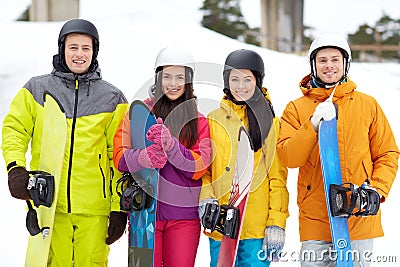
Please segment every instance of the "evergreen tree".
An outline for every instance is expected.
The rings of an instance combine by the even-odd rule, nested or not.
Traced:
[[[349,34],[348,36],[348,40],[350,44],[365,44],[363,45],[370,44],[375,44],[375,39],[373,33],[373,31],[370,26],[366,24],[362,24],[354,34]],[[355,59],[360,59],[360,51],[354,50],[352,52],[352,58]],[[371,50],[370,53],[372,52]]]
[[[260,47],[261,43],[260,28],[258,27],[255,28],[252,28],[247,30],[243,33],[244,41],[245,42],[249,44],[255,45]]]
[[[400,45],[400,19],[396,20],[387,15],[385,15],[377,21],[375,25],[375,31],[379,31],[381,44],[386,45]],[[400,59],[400,52],[398,51],[383,51],[382,56],[385,58],[395,58]]]
[[[30,7],[31,9],[31,5],[29,5],[25,10],[17,19],[17,21],[28,21],[30,20],[29,11]]]
[[[379,42],[383,45],[400,45],[400,19],[396,20],[385,14],[383,16],[372,26],[366,24],[362,24],[354,34],[349,34],[348,39],[350,44],[367,44],[374,45]],[[391,58],[400,59],[400,55],[399,51],[382,51],[382,58]],[[360,52],[356,51],[352,51],[353,58],[358,59]],[[371,50],[369,53],[373,53]]]
[[[245,31],[249,30],[249,26],[245,21],[242,13],[240,7],[240,0],[204,0],[203,6],[199,9],[203,11],[203,18],[201,23],[204,27],[212,30],[227,36],[231,38],[238,39],[243,41],[244,39],[243,35]]]
[[[304,25],[303,24],[303,29],[302,44],[305,49],[306,47],[306,51],[309,48],[312,42],[315,38],[315,28],[310,26]]]

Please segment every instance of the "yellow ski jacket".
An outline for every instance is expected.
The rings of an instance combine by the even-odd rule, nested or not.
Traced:
[[[275,117],[269,133],[263,146],[255,154],[253,178],[243,223],[240,239],[263,238],[266,226],[275,225],[285,229],[286,224],[286,220],[289,215],[288,210],[289,195],[286,186],[287,170],[281,163],[275,152],[279,128],[279,119]],[[240,126],[247,126],[247,117],[245,113],[245,105],[237,105],[223,97],[219,108],[211,112],[208,116],[211,140],[213,145],[212,162],[207,172],[202,178],[203,184],[200,197],[200,201],[208,198],[214,198],[218,199],[220,205],[229,203],[228,202],[237,156],[238,134]],[[221,240],[222,235],[216,231],[210,233],[205,232],[205,234],[216,240]],[[263,87],[266,98],[269,99],[268,91]]]
[[[56,212],[77,213],[93,215],[109,215],[111,210],[119,211],[119,198],[115,191],[115,184],[121,173],[113,167],[113,141],[114,135],[128,108],[127,102],[121,91],[101,78],[100,70],[90,73],[75,75],[71,73],[64,73],[54,69],[51,74],[31,78],[11,102],[10,109],[3,122],[2,131],[2,150],[8,171],[15,166],[21,166],[26,167],[26,153],[30,144],[31,156],[29,170],[37,170],[39,161],[43,130],[40,126],[43,119],[43,95],[46,90],[55,98],[65,112],[68,127],[67,140]]]

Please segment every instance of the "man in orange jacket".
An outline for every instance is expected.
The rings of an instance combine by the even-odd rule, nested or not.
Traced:
[[[324,190],[318,143],[318,132],[319,124],[322,119],[329,120],[337,115],[338,135],[338,142],[343,183],[347,182],[358,186],[365,185],[379,194],[380,202],[384,202],[397,175],[399,151],[392,131],[384,113],[375,99],[365,94],[355,91],[357,85],[347,77],[351,60],[351,53],[347,40],[335,34],[323,34],[316,38],[311,45],[309,55],[311,73],[301,80],[300,86],[303,96],[288,103],[281,118],[281,129],[277,147],[278,154],[284,165],[291,168],[299,167],[298,184],[298,195],[300,239],[302,243],[302,252],[313,252],[316,257],[312,258],[301,257],[302,266],[335,266],[335,262],[326,252],[332,250],[332,242]],[[351,216],[348,221],[352,249],[360,256],[360,261],[354,262],[355,266],[369,266],[369,259],[363,257],[365,251],[372,251],[373,238],[383,236],[380,210],[375,216]],[[324,102],[332,94],[332,102]]]

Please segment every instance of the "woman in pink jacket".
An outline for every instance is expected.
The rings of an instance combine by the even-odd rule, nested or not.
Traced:
[[[114,161],[118,170],[125,172],[136,172],[143,168],[159,168],[160,179],[158,191],[156,222],[155,237],[154,266],[164,266],[185,267],[194,266],[201,228],[198,213],[199,196],[202,183],[200,178],[206,170],[210,160],[211,148],[208,121],[198,110],[193,89],[194,60],[190,52],[178,47],[167,47],[160,51],[157,57],[155,67],[155,83],[152,89],[153,97],[145,100],[157,119],[158,123],[152,126],[147,133],[147,138],[155,143],[145,149],[133,149],[122,140],[130,140],[129,133],[129,122],[122,123],[114,139]],[[128,121],[128,116],[124,119]]]

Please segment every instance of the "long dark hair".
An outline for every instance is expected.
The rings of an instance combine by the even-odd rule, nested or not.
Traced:
[[[184,94],[172,102],[163,92],[162,87],[162,78],[163,68],[158,68],[156,72],[156,76],[154,88],[154,97],[153,112],[156,117],[161,117],[166,125],[174,136],[178,138],[180,142],[188,148],[192,147],[196,142],[198,134],[198,110],[193,88],[193,70],[185,66],[185,89]]]
[[[223,91],[229,100],[236,104],[242,105],[246,104],[246,112],[248,119],[248,126],[249,134],[253,144],[254,151],[256,151],[262,147],[269,132],[275,116],[275,113],[272,104],[269,100],[265,98],[265,95],[262,90],[262,78],[260,73],[256,71],[251,70],[256,79],[256,88],[253,96],[249,100],[245,101],[237,101],[233,96],[229,88],[229,78],[231,70],[224,71],[224,87]]]

